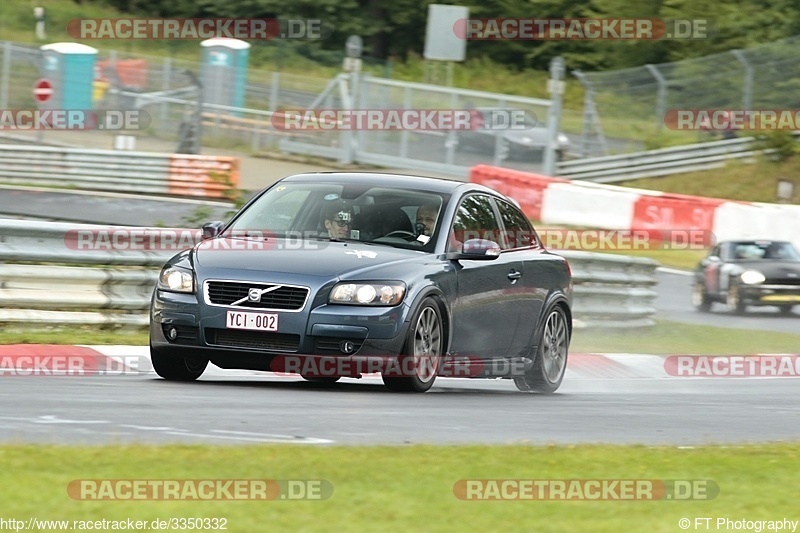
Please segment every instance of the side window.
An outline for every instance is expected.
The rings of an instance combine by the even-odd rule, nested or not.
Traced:
[[[518,208],[502,200],[497,200],[497,204],[499,209],[504,228],[505,243],[500,243],[504,249],[526,248],[532,246],[539,247],[532,227],[527,218]]]
[[[456,248],[465,241],[471,239],[485,239],[494,241],[501,245],[500,226],[496,217],[489,197],[482,195],[472,195],[462,200],[455,217],[451,234],[450,249]],[[457,243],[452,242],[454,237]]]

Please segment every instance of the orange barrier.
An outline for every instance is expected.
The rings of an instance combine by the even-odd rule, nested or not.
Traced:
[[[147,61],[144,59],[119,59],[114,62],[115,69],[114,73],[122,85],[130,89],[145,89],[147,85]],[[96,63],[95,69],[97,73],[95,79],[108,79],[111,72],[112,64],[110,60],[101,60]]]
[[[240,164],[238,158],[231,157],[171,154],[167,182],[169,194],[185,196],[198,196],[210,198],[230,198],[238,187],[240,178]]]
[[[526,216],[534,220],[541,220],[541,215],[545,191],[552,183],[566,183],[571,180],[556,178],[520,171],[486,165],[477,165],[470,169],[470,182],[477,183],[491,188],[517,201]]]

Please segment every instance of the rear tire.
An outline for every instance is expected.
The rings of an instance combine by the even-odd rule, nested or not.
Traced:
[[[426,392],[431,388],[442,366],[444,342],[442,321],[438,307],[433,298],[426,298],[421,304],[412,320],[403,349],[399,358],[400,376],[382,375],[383,382],[388,389],[397,392]]]
[[[205,370],[209,362],[208,358],[196,358],[167,355],[162,351],[151,346],[150,351],[153,368],[158,375],[163,378],[170,381],[193,381],[199,378]]]
[[[780,314],[783,316],[791,316],[793,311],[794,306],[790,305],[788,306],[780,306]]]
[[[528,392],[553,393],[559,388],[564,376],[567,363],[570,334],[565,310],[560,306],[556,305],[549,310],[546,316],[536,356],[532,367],[523,376],[514,378],[514,382],[519,391]]]

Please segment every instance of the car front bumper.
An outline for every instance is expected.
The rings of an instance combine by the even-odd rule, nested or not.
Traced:
[[[800,305],[800,285],[787,285],[765,284],[763,285],[744,285],[740,286],[740,296],[743,302],[749,305],[766,305],[779,306]]]
[[[408,308],[405,303],[394,307],[373,307],[324,304],[299,312],[262,311],[278,315],[278,332],[272,332],[226,328],[227,310],[254,312],[254,310],[225,306],[212,306],[198,300],[197,295],[156,290],[152,298],[150,322],[150,345],[166,355],[208,359],[221,368],[248,368],[256,370],[270,370],[270,363],[276,356],[317,357],[339,357],[398,356],[402,350],[408,329]]]

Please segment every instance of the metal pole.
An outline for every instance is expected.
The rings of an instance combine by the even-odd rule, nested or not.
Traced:
[[[557,146],[558,130],[564,86],[563,77],[565,70],[565,63],[563,58],[559,56],[554,58],[551,62],[550,69],[551,78],[549,81],[551,97],[551,104],[548,115],[548,143],[544,153],[544,166],[543,171],[545,175],[552,176],[556,176],[556,150]]]
[[[594,95],[592,88],[582,72],[578,70],[574,70],[572,73],[584,87],[584,99],[583,118],[581,140],[581,148],[580,152],[582,158],[587,157],[589,152],[588,148],[589,142],[589,137],[592,126],[591,113],[591,103]]]
[[[2,74],[2,78],[0,78],[0,109],[8,109],[8,102],[9,86],[12,50],[12,44],[9,40],[4,43]]]
[[[730,51],[743,66],[745,72],[745,76],[743,90],[743,108],[747,110],[751,109],[752,103],[752,92],[754,73],[753,67],[744,54],[742,50],[735,50]]]
[[[651,64],[644,65],[645,66],[658,83],[658,88],[656,109],[657,121],[657,130],[660,131],[663,129],[665,112],[666,98],[666,81],[662,74],[658,71],[657,67]]]
[[[170,57],[165,57],[162,66],[162,90],[165,91],[169,90],[171,85],[171,70],[172,66]],[[160,117],[163,125],[166,125],[167,121],[169,104],[167,102],[163,102],[160,106]]]

